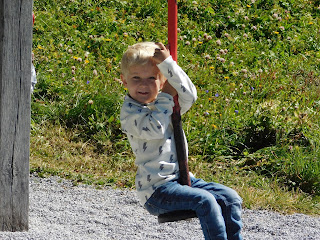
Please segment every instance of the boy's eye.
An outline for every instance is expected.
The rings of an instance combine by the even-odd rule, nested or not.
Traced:
[[[140,77],[136,76],[132,77],[132,79],[136,81],[140,80]]]
[[[140,77],[136,76],[132,77],[132,80],[135,81],[139,81],[142,79]],[[158,78],[154,77],[148,77],[148,80],[153,81],[154,81]]]

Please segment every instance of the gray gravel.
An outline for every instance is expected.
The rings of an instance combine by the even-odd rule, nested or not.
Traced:
[[[30,197],[29,232],[0,232],[0,240],[25,240],[30,239],[43,240],[68,240],[79,239],[87,240],[91,239],[96,240],[101,239],[112,240],[157,239],[170,240],[174,239],[189,240],[204,240],[198,219],[170,223],[158,224],[157,218],[148,214],[139,204],[134,191],[105,188],[98,190],[87,185],[73,186],[71,182],[56,177],[42,178],[31,176],[30,181]],[[262,239],[275,240],[279,239],[296,240],[309,239],[320,240],[320,217],[312,217],[300,214],[284,215],[268,211],[256,211],[244,209],[243,214],[244,225],[243,234],[245,240],[255,240]]]

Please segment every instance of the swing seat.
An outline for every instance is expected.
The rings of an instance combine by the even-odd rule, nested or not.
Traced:
[[[185,220],[197,217],[196,212],[192,210],[177,210],[179,211],[174,211],[162,214],[158,216],[158,223],[173,222],[183,220]]]

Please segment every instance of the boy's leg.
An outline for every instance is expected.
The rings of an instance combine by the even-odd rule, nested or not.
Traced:
[[[240,233],[242,226],[241,215],[241,211],[242,200],[238,194],[232,189],[221,184],[216,183],[212,182],[208,183],[201,179],[191,178],[191,184],[193,188],[198,188],[203,189],[211,193],[221,207],[222,213],[226,226],[228,240],[237,240],[242,239]]]
[[[203,189],[180,185],[176,180],[165,184],[157,188],[153,195],[148,200],[145,205],[145,207],[152,215],[159,215],[168,212],[179,210],[194,210],[196,212],[201,224],[205,239],[227,239],[225,220],[222,215],[222,210],[215,198],[211,193]]]

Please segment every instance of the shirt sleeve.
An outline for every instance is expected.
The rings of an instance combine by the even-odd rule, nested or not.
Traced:
[[[122,129],[127,135],[131,135],[137,138],[149,140],[159,139],[163,139],[165,133],[167,129],[171,123],[171,117],[173,110],[174,103],[172,96],[166,93],[159,93],[157,98],[152,104],[146,105],[142,105],[138,103],[133,101],[129,101],[125,100],[120,113],[120,118]]]
[[[188,111],[195,101],[196,101],[197,97],[197,93],[196,89],[194,85],[188,76],[172,58],[171,56],[170,56],[162,62],[161,63],[157,65],[161,72],[168,80],[171,85],[175,88],[178,93],[179,105],[180,103],[181,110],[181,114],[183,114]]]

